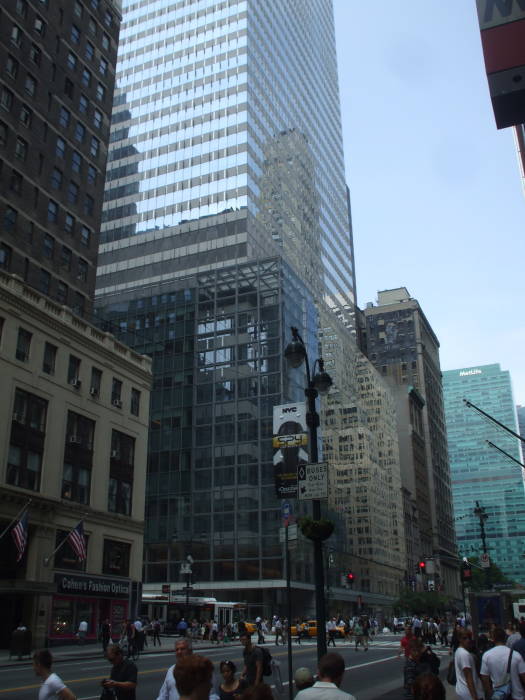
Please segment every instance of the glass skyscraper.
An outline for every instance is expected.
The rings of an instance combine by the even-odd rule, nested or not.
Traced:
[[[104,296],[257,258],[281,253],[347,325],[351,325],[355,295],[349,212],[345,183],[332,4],[330,0],[185,0],[124,0],[121,30],[98,272],[98,296]]]
[[[146,516],[145,591],[160,592],[160,583],[179,581],[180,561],[191,552],[195,586],[224,599],[242,595],[259,614],[270,614],[280,604],[284,582],[283,552],[278,536],[282,508],[273,486],[272,406],[304,399],[304,373],[286,369],[282,352],[290,339],[290,324],[298,327],[313,356],[318,356],[319,304],[352,331],[355,297],[349,205],[345,183],[332,4],[330,0],[124,0],[97,277],[97,313],[128,345],[153,356],[154,390],[152,397]],[[291,573],[302,614],[313,613],[311,548],[298,548]]]
[[[523,556],[525,552],[525,494],[522,471],[516,463],[486,443],[490,441],[516,459],[522,458],[519,441],[471,408],[466,406],[462,399],[466,399],[512,430],[517,433],[516,414],[509,371],[501,370],[499,363],[443,372],[444,398],[458,547],[461,556],[478,555],[482,552],[479,518],[473,513],[477,500],[488,516],[485,525],[489,555],[505,574],[519,583],[525,583]]]

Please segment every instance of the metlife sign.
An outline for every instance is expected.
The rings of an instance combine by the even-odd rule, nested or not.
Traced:
[[[525,18],[525,0],[477,0],[477,10],[480,29],[483,30]]]

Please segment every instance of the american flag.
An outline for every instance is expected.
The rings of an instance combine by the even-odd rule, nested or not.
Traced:
[[[76,527],[69,533],[68,538],[69,543],[77,556],[79,561],[85,560],[87,556],[85,538],[84,534],[83,521],[80,521]]]
[[[19,562],[23,556],[27,545],[28,535],[28,525],[27,510],[26,510],[13,528],[11,532],[17,551],[17,557],[16,561]]]

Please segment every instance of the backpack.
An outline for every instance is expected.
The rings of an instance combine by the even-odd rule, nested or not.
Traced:
[[[272,656],[266,647],[259,647],[262,652],[262,670],[263,676],[272,676]]]

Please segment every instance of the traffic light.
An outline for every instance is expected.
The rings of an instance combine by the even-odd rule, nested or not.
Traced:
[[[348,572],[346,576],[347,584],[351,587],[353,586],[354,580],[354,575],[352,572]]]
[[[424,561],[419,561],[418,565],[419,573],[421,574],[425,574],[426,572],[426,562]]]
[[[463,582],[468,582],[472,580],[472,567],[470,563],[469,563],[467,559],[464,559],[462,565],[461,577]]]

